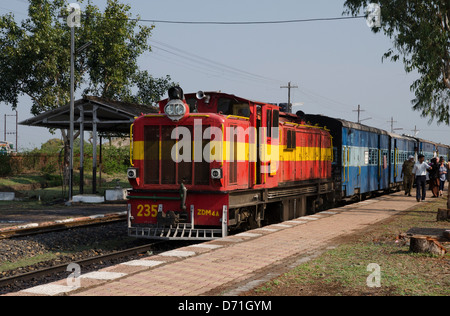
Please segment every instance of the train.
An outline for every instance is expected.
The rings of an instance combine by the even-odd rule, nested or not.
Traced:
[[[301,112],[294,114],[275,104],[255,101],[220,92],[202,92],[185,94],[179,86],[169,89],[168,98],[159,102],[159,113],[141,114],[130,127],[130,168],[126,171],[132,188],[128,193],[128,235],[137,238],[164,240],[211,240],[226,237],[230,232],[258,228],[267,224],[294,219],[333,207],[346,200],[362,199],[376,193],[400,189],[403,183],[402,164],[411,155],[424,154],[427,159],[439,156],[450,157],[450,146],[438,144],[414,137],[397,135],[377,128],[321,115],[308,115]]]

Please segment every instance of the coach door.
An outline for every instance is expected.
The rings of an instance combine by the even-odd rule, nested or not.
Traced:
[[[342,160],[342,167],[343,165],[342,174],[342,182],[343,186],[342,186],[346,196],[349,196],[348,191],[347,189],[349,184],[350,178],[350,147],[343,145]]]
[[[262,113],[261,106],[257,105],[256,126],[256,140],[255,138],[256,146],[256,151],[255,155],[257,155],[253,158],[256,158],[254,163],[255,167],[254,169],[255,175],[255,184],[258,185],[262,184],[261,169],[261,159],[260,155],[259,150],[261,147],[260,135],[262,124],[261,125],[262,119]]]

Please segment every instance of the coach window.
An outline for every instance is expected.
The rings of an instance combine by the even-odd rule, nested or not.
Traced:
[[[278,110],[274,110],[273,113],[273,120],[272,127],[275,128],[274,133],[275,131],[275,135],[271,135],[274,137],[272,138],[278,139],[279,137],[279,112]]]
[[[197,99],[195,98],[189,98],[185,100],[189,107],[189,112],[192,113],[198,113],[197,103]]]
[[[272,128],[271,130],[272,124],[272,112],[271,110],[267,110],[266,112],[267,128],[267,136],[268,138],[272,137]]]
[[[266,111],[267,127],[267,137],[269,138],[274,137],[272,138],[278,139],[279,137],[279,131],[277,132],[276,130],[272,130],[272,128],[278,128],[279,126],[279,111],[277,110],[273,110],[269,109]],[[273,136],[272,132],[276,132]]]
[[[232,113],[232,106],[231,101],[233,100],[226,98],[220,98],[218,101],[218,105],[217,112],[224,115],[231,115]]]
[[[287,130],[286,133],[286,150],[292,150],[296,148],[296,132],[293,130]]]
[[[245,117],[249,118],[251,113],[250,110],[250,105],[247,103],[241,103],[238,101],[234,99],[226,98],[219,98],[217,105],[217,112],[224,115],[231,115],[236,116]]]

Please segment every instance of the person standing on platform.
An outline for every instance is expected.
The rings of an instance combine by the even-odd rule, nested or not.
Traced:
[[[426,199],[426,180],[427,170],[432,168],[431,167],[431,166],[426,163],[425,160],[425,156],[423,155],[419,155],[418,157],[419,161],[415,164],[413,170],[413,174],[415,178],[417,189],[416,198],[418,202],[423,201]]]
[[[411,192],[413,185],[414,181],[413,170],[415,164],[414,160],[414,156],[409,156],[408,160],[407,160],[403,163],[402,170],[402,175],[404,183],[405,195],[411,196]]]
[[[440,184],[439,175],[439,165],[437,159],[438,158],[433,158],[430,164],[431,168],[429,171],[430,187],[430,191],[431,189],[434,198],[440,197],[439,196],[439,182]]]

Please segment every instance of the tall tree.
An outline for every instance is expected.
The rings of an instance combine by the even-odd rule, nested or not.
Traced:
[[[421,112],[422,117],[428,117],[431,121],[435,120],[439,123],[450,125],[450,6],[450,0],[347,0],[344,5],[344,14],[358,16],[361,11],[368,7],[369,3],[377,3],[381,8],[381,27],[376,27],[372,29],[375,33],[382,32],[393,40],[393,47],[384,54],[383,59],[388,58],[395,62],[402,58],[406,73],[417,71],[421,77],[412,83],[411,90],[415,93],[415,97],[412,101],[413,109]],[[450,187],[449,194],[448,208],[450,209]]]
[[[68,3],[64,0],[29,0],[28,18],[20,23],[17,23],[13,14],[0,15],[0,77],[2,81],[0,88],[0,100],[17,108],[19,96],[28,95],[32,101],[31,113],[35,115],[68,104],[70,96],[70,29],[67,25],[66,18],[60,18],[68,15],[67,7]],[[130,6],[122,4],[117,0],[109,0],[103,13],[89,1],[83,10],[81,28],[75,28],[75,46],[79,47],[88,42],[92,42],[90,47],[77,54],[75,65],[75,90],[85,88],[82,94],[93,94],[97,96],[123,101],[146,102],[150,105],[159,99],[172,83],[170,77],[155,79],[146,71],[140,70],[137,61],[138,57],[151,49],[148,42],[153,26],[143,26],[139,24],[139,18],[132,19]],[[66,131],[62,130],[65,146],[69,148],[69,140]],[[64,159],[68,162],[68,149]]]
[[[415,94],[415,98],[412,102],[414,110],[421,111],[423,117],[427,117],[440,123],[450,124],[449,116],[450,92],[450,0],[443,0],[347,0],[344,5],[345,9],[344,14],[358,15],[371,3],[378,3],[381,8],[381,28],[371,28],[376,33],[383,31],[389,38],[393,39],[393,47],[384,54],[383,59],[389,58],[393,61],[397,61],[402,58],[406,72],[418,71],[420,78],[411,84],[411,89]]]

